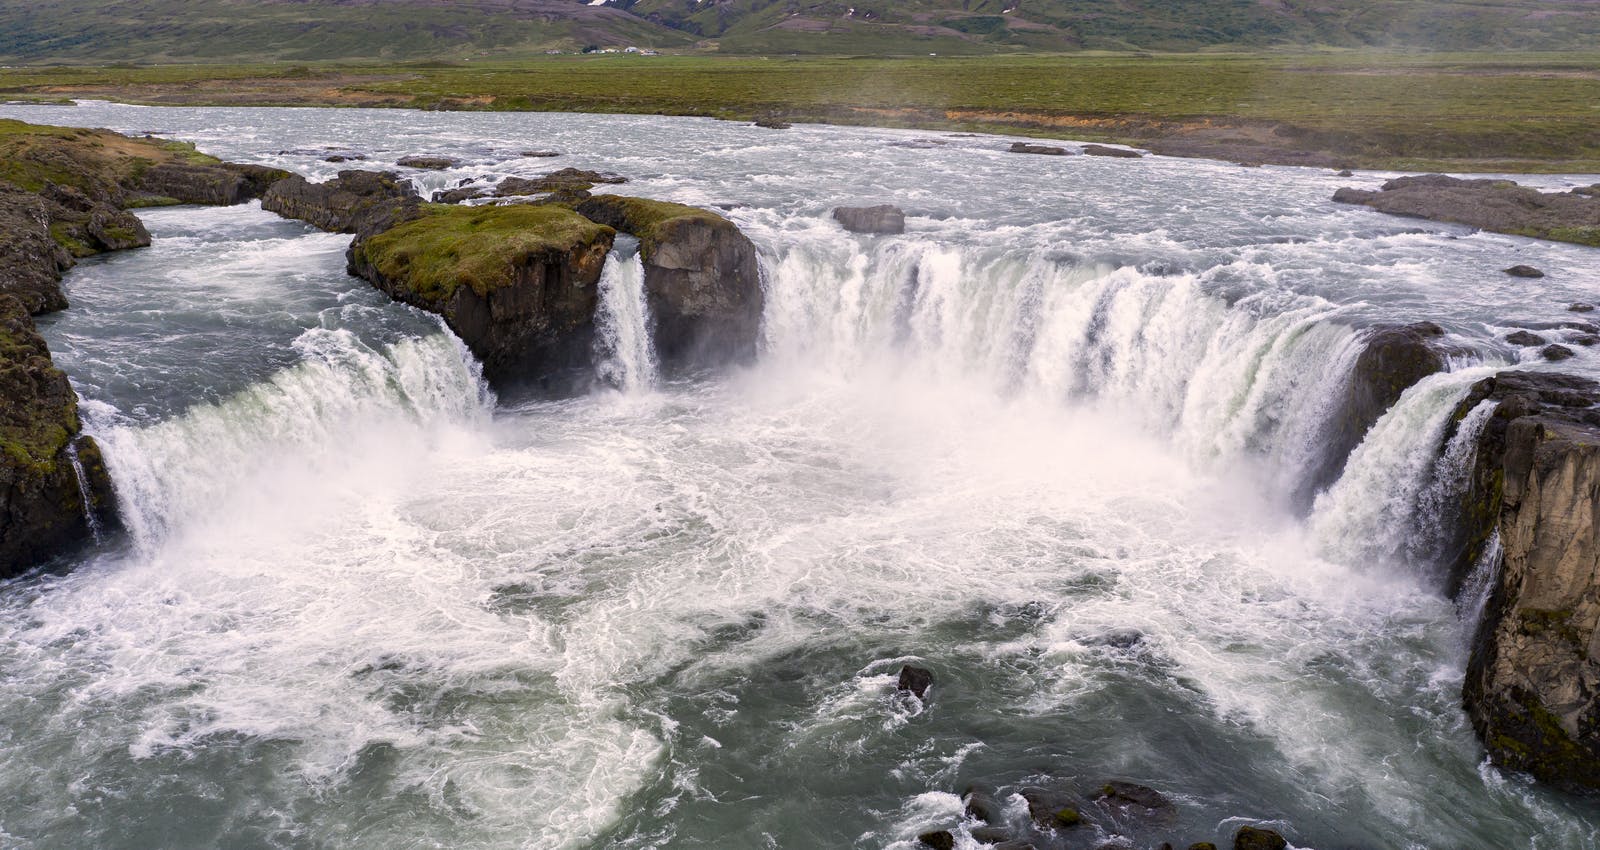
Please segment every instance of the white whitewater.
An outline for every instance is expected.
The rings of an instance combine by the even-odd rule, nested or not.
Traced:
[[[66,453],[74,472],[81,505],[83,510],[86,524],[90,532],[93,542],[97,544],[103,542],[102,526],[94,507],[93,498],[85,471],[83,468],[75,440],[69,441],[66,447]]]
[[[1467,618],[1489,584],[1483,563],[1457,609],[1421,565],[1488,409],[1473,410],[1441,452],[1450,412],[1503,349],[1487,323],[1507,303],[1556,321],[1600,266],[1580,250],[1401,222],[1324,203],[1338,180],[1319,172],[1188,162],[1016,157],[993,138],[898,149],[899,131],[804,126],[781,134],[705,119],[349,110],[171,110],[92,105],[69,110],[0,106],[0,113],[192,136],[209,152],[330,176],[337,165],[282,152],[339,144],[381,167],[420,149],[459,155],[451,182],[546,169],[514,156],[535,140],[582,166],[633,175],[628,191],[726,210],[761,248],[767,300],[761,361],[717,380],[665,383],[654,377],[640,265],[624,251],[607,259],[596,353],[600,391],[584,398],[495,404],[456,340],[344,273],[346,241],[250,209],[145,211],[155,246],[80,264],[67,279],[73,307],[40,323],[59,361],[82,387],[132,531],[68,571],[10,582],[0,598],[1,844],[22,849],[208,850],[832,847],[915,850],[919,832],[947,827],[974,849],[957,794],[968,785],[1139,780],[1181,801],[1174,824],[1128,835],[1136,847],[1228,841],[1239,822],[1276,820],[1300,847],[1600,849],[1600,811],[1488,769],[1459,705]],[[1361,327],[1437,319],[1469,355],[1404,395],[1307,515],[1304,489],[1360,345]],[[911,214],[904,236],[845,235],[825,212],[848,198],[898,200]],[[1500,273],[1508,253],[1551,270],[1548,305]],[[895,671],[908,662],[935,670],[935,692],[919,706],[895,694]],[[1590,353],[1561,367],[1593,371]]]
[[[658,369],[651,332],[651,324],[644,282],[644,269],[636,241],[622,236],[620,245],[607,257],[599,284],[599,307],[596,318],[596,373],[601,381],[626,393],[635,393],[653,388],[658,376]]]

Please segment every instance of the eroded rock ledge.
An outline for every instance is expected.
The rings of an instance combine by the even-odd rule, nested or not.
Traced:
[[[1600,383],[1569,375],[1513,371],[1500,373],[1476,384],[1454,413],[1458,423],[1485,400],[1497,403],[1477,439],[1477,453],[1462,509],[1463,543],[1455,569],[1464,577],[1497,533],[1502,551],[1489,582],[1489,594],[1472,648],[1464,690],[1466,708],[1491,757],[1497,763],[1567,788],[1600,789],[1600,409]]]
[[[8,577],[89,539],[91,517],[108,517],[114,504],[110,481],[95,441],[81,432],[76,396],[65,374],[54,366],[45,341],[37,333],[27,306],[14,295],[0,295],[0,577]]]
[[[1333,196],[1335,202],[1364,205],[1391,214],[1461,224],[1501,233],[1600,247],[1600,185],[1559,193],[1546,193],[1505,180],[1455,178],[1439,174],[1399,177],[1384,184],[1378,192],[1341,187]]]

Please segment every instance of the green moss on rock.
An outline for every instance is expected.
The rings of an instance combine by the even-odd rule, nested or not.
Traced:
[[[562,255],[612,235],[614,231],[563,207],[520,205],[468,207],[427,204],[422,206],[423,216],[366,239],[351,250],[387,279],[405,281],[408,288],[423,300],[442,303],[450,299],[459,287],[468,286],[481,297],[515,282],[519,269],[542,256]]]

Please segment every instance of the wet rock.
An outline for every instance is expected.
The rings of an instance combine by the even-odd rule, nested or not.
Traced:
[[[1052,825],[1069,828],[1077,826],[1083,823],[1083,819],[1077,808],[1065,807],[1054,811],[1050,819]]]
[[[1304,504],[1317,492],[1338,479],[1350,454],[1359,444],[1373,424],[1400,398],[1404,391],[1421,380],[1445,369],[1445,361],[1434,343],[1443,333],[1443,329],[1429,321],[1403,326],[1380,326],[1366,332],[1363,348],[1354,365],[1351,376],[1326,432],[1325,453],[1317,469],[1309,478],[1299,497]]]
[[[323,161],[331,163],[343,163],[353,161],[363,161],[369,158],[365,155],[361,154],[334,154],[323,157]]]
[[[970,829],[970,835],[976,841],[987,844],[1000,844],[1012,840],[1012,832],[1006,828],[993,826],[983,826]]]
[[[1248,826],[1244,826],[1237,831],[1234,838],[1234,850],[1286,850],[1288,843],[1280,834],[1272,830]]]
[[[1510,181],[1486,179],[1465,180],[1438,174],[1394,178],[1376,192],[1345,187],[1338,190],[1332,198],[1337,202],[1363,205],[1391,214],[1462,224],[1491,231],[1600,247],[1600,197],[1569,193],[1543,193]]]
[[[531,150],[519,152],[521,157],[530,158],[550,158],[562,156],[560,152],[552,150]]]
[[[999,801],[986,794],[974,791],[966,795],[965,810],[966,815],[977,820],[992,824],[1000,823],[1003,819],[1004,807]]]
[[[599,184],[618,185],[628,183],[628,178],[617,174],[568,167],[534,178],[509,177],[502,181],[497,188],[495,194],[502,197],[518,195],[527,195],[564,190],[587,189]]]
[[[1479,434],[1459,519],[1463,531],[1455,563],[1455,588],[1485,553],[1488,540],[1498,533],[1500,554],[1470,653],[1463,698],[1474,727],[1495,763],[1568,788],[1600,789],[1600,690],[1593,687],[1600,677],[1600,521],[1600,385],[1586,378],[1556,373],[1506,371],[1477,382],[1452,414],[1454,424],[1485,400],[1498,402]]]
[[[1505,336],[1505,340],[1513,345],[1522,346],[1537,346],[1546,344],[1547,340],[1543,337],[1528,331],[1519,330]]]
[[[1354,176],[1354,172],[1349,169],[1343,169],[1337,172],[1336,176],[1343,177],[1350,177]]]
[[[561,395],[582,390],[592,372],[594,318],[598,300],[598,281],[616,232],[562,207],[514,205],[477,207],[429,206],[413,219],[380,232],[358,235],[348,252],[351,271],[394,298],[441,316],[482,362],[486,377],[499,389],[531,389]]]
[[[1534,279],[1545,277],[1545,273],[1539,269],[1528,265],[1514,265],[1503,270],[1504,273],[1510,276],[1521,278]]]
[[[646,296],[653,323],[653,339],[660,364],[670,374],[753,360],[759,336],[763,299],[755,246],[732,222],[708,210],[639,198],[600,194],[573,206],[583,216],[639,238]]]
[[[1059,156],[1068,155],[1068,150],[1062,147],[1057,146],[1041,145],[1022,142],[1016,142],[1011,145],[1008,151],[1014,153]]]
[[[1143,154],[1138,151],[1095,144],[1086,144],[1081,148],[1084,155],[1120,158],[1142,158]]]
[[[1574,344],[1587,347],[1593,346],[1600,343],[1600,336],[1592,334],[1580,334],[1570,338],[1568,341]]]
[[[934,683],[933,673],[928,669],[906,665],[901,668],[898,679],[897,690],[909,692],[919,698],[923,698],[928,688]]]
[[[1035,846],[1032,842],[1021,839],[1012,839],[999,842],[995,844],[993,850],[1035,850]]]
[[[1567,310],[1571,312],[1580,313],[1588,313],[1595,311],[1595,305],[1582,302],[1577,302],[1568,305]]]
[[[1120,781],[1111,781],[1102,787],[1096,801],[1104,807],[1119,815],[1168,818],[1176,815],[1176,807],[1159,792],[1146,786]]]
[[[788,122],[771,118],[759,119],[753,122],[753,126],[769,129],[791,129],[792,125]]]
[[[91,517],[107,515],[115,504],[109,477],[95,441],[81,433],[76,396],[65,374],[54,366],[45,341],[38,335],[27,305],[12,295],[0,295],[0,577],[9,577],[91,540]],[[84,477],[80,489],[79,467]],[[82,490],[88,490],[87,505]]]
[[[955,846],[955,840],[953,834],[945,830],[940,830],[921,834],[917,837],[920,843],[935,850],[952,850]]]
[[[905,219],[904,212],[896,206],[885,204],[876,206],[856,207],[837,207],[832,212],[832,217],[850,232],[876,234],[902,234],[905,229]]]
[[[240,176],[244,181],[241,191],[241,201],[261,198],[268,189],[279,181],[293,176],[290,172],[280,169],[250,164],[222,163],[221,167]]]
[[[1199,842],[1189,846],[1188,850],[1217,850],[1216,845],[1210,842]]]
[[[344,170],[335,179],[322,183],[312,183],[297,175],[274,183],[262,198],[262,208],[283,216],[304,221],[325,231],[345,233],[376,233],[418,216],[420,200],[411,186],[392,172]]]
[[[1573,350],[1562,345],[1556,344],[1552,344],[1545,347],[1540,351],[1544,359],[1551,361],[1560,361],[1568,359],[1574,356]]]
[[[440,156],[413,155],[400,158],[397,162],[398,166],[427,170],[443,170],[453,167],[458,164],[458,160],[450,157]]]

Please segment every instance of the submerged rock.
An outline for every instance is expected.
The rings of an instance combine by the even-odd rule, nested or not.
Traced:
[[[1556,344],[1552,344],[1545,347],[1541,350],[1541,354],[1544,359],[1551,361],[1559,361],[1569,359],[1575,355],[1572,349],[1562,345]]]
[[[1499,402],[1481,429],[1460,516],[1462,533],[1454,564],[1454,584],[1458,589],[1497,532],[1501,546],[1469,661],[1463,696],[1474,727],[1495,763],[1566,787],[1600,789],[1600,409],[1600,383],[1567,374],[1508,371],[1477,382],[1456,409],[1452,421],[1458,423],[1482,401]]]
[[[91,540],[96,517],[111,512],[114,501],[109,477],[94,439],[81,434],[76,395],[64,373],[53,365],[46,343],[37,333],[28,308],[15,296],[0,294],[0,578],[10,576]]]
[[[884,204],[875,206],[857,207],[837,207],[832,212],[832,217],[842,225],[846,230],[857,233],[882,234],[902,234],[905,229],[905,216],[901,209],[893,205]]]
[[[911,693],[920,699],[924,697],[928,688],[934,683],[934,677],[931,671],[924,668],[906,665],[901,668],[897,683],[897,689]]]
[[[935,850],[952,850],[955,846],[955,839],[952,833],[946,830],[939,830],[918,835],[918,841],[922,844]]]
[[[1059,156],[1064,156],[1069,154],[1068,150],[1062,147],[1027,143],[1023,142],[1016,142],[1011,145],[1008,151],[1014,153]]]
[[[980,821],[993,824],[1001,822],[1003,818],[1004,807],[990,795],[981,792],[973,791],[966,796],[965,806],[964,810],[966,815]]]
[[[1122,148],[1118,148],[1094,144],[1086,144],[1081,148],[1084,155],[1121,158],[1142,158],[1143,154],[1139,151]]]
[[[555,392],[569,392],[590,374],[597,285],[616,231],[562,207],[521,205],[473,207],[426,205],[416,208],[416,217],[380,232],[358,236],[349,250],[350,271],[397,299],[440,315],[483,363],[486,377],[498,386],[534,385]]]
[[[410,184],[393,173],[361,170],[343,170],[335,179],[322,183],[312,183],[297,175],[277,182],[261,197],[263,209],[306,222],[325,231],[344,233],[376,233],[418,216],[420,200]]]
[[[1588,313],[1595,311],[1595,305],[1582,302],[1576,302],[1568,305],[1567,310],[1571,312],[1582,313]]]
[[[1505,340],[1513,345],[1522,346],[1539,346],[1548,343],[1545,338],[1531,332],[1523,330],[1519,330],[1511,333],[1505,336]]]
[[[1234,839],[1234,850],[1286,850],[1288,843],[1280,834],[1272,830],[1248,826],[1242,826],[1236,833]]]
[[[1139,816],[1165,819],[1176,815],[1176,807],[1163,795],[1150,787],[1122,781],[1110,781],[1102,788],[1096,802],[1122,816]]]
[[[791,129],[793,125],[788,122],[772,118],[757,119],[753,122],[753,126],[769,129]]]
[[[586,199],[574,207],[582,216],[639,238],[647,302],[653,325],[652,335],[657,356],[664,369],[678,372],[753,360],[756,353],[764,301],[755,246],[732,222],[710,211],[678,204],[624,196],[604,195]]]
[[[1514,265],[1503,270],[1504,273],[1511,276],[1521,278],[1535,279],[1545,277],[1545,273],[1537,268],[1527,265]]]
[[[1456,223],[1503,233],[1600,247],[1600,197],[1578,192],[1546,193],[1505,180],[1479,179],[1466,180],[1437,174],[1396,178],[1385,183],[1379,192],[1344,187],[1332,197],[1335,202],[1364,205],[1386,213]]]

